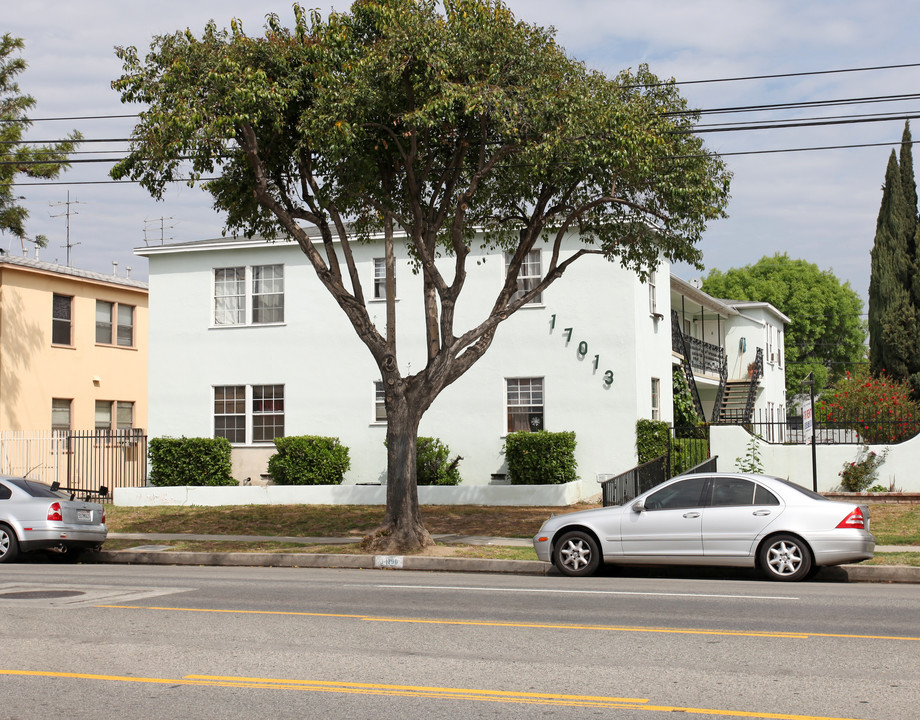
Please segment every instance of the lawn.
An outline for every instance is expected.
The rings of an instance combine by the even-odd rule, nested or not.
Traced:
[[[385,510],[380,506],[260,505],[207,507],[124,507],[108,505],[106,509],[108,530],[114,533],[181,533],[216,535],[246,535],[304,537],[354,537],[356,541],[379,524]],[[427,528],[434,536],[447,534],[519,538],[532,538],[546,517],[599,506],[588,504],[564,507],[423,506],[422,513]],[[920,545],[920,507],[907,505],[872,505],[871,510],[871,528],[879,545]],[[355,545],[310,545],[275,542],[201,541],[176,540],[159,542],[176,551],[353,553],[358,551]],[[504,559],[537,559],[532,548],[466,545],[443,542],[428,550],[427,554]],[[894,554],[880,554],[870,563],[920,565],[920,553],[903,552]],[[140,541],[111,539],[104,545],[108,551],[137,547]]]

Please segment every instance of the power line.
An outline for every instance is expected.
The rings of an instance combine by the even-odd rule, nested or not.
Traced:
[[[771,79],[776,79],[860,72],[920,67],[920,63],[911,63],[909,64],[900,64],[841,69],[817,71],[810,71],[744,76],[696,80],[667,82],[645,85],[643,87],[654,87],[673,84],[680,85],[715,83]]]

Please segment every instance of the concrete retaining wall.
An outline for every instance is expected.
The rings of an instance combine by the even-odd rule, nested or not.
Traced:
[[[265,504],[372,505],[384,505],[386,501],[386,485],[294,486],[268,485],[264,486],[113,488],[114,504],[121,506],[150,506],[173,505],[206,506]],[[546,506],[564,506],[573,504],[583,499],[582,483],[578,481],[559,485],[425,486],[418,488],[420,503],[424,505]]]

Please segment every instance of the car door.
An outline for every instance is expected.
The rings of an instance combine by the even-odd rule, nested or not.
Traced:
[[[699,556],[703,554],[702,537],[702,511],[701,500],[709,478],[698,475],[674,482],[646,496],[642,501],[642,511],[632,511],[635,503],[629,506],[631,510],[622,514],[620,532],[623,555],[640,557],[661,556]]]
[[[708,492],[709,500],[702,513],[702,538],[704,555],[716,557],[745,557],[753,554],[756,541],[767,527],[781,514],[784,508],[779,498],[763,486],[749,479],[740,477],[715,477]]]

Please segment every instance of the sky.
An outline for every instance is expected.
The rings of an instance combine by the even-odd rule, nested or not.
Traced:
[[[920,77],[920,67],[828,72],[920,63],[914,34],[920,25],[920,4],[898,0],[809,0],[508,0],[517,18],[557,29],[557,39],[571,56],[609,75],[646,62],[657,76],[677,80],[691,107],[707,110],[908,94]],[[706,123],[786,121],[890,113],[903,119],[806,127],[706,133],[707,148],[723,154],[733,176],[728,218],[712,222],[701,241],[705,271],[678,265],[674,271],[689,281],[714,268],[724,270],[753,263],[765,255],[782,253],[811,262],[845,280],[865,301],[869,282],[869,261],[888,155],[899,146],[905,116],[920,111],[920,96],[905,101],[703,116]],[[223,28],[237,17],[249,35],[261,34],[266,13],[276,12],[287,25],[294,21],[290,1],[214,0],[80,0],[27,0],[5,8],[0,31],[24,39],[28,69],[18,77],[21,90],[37,100],[27,140],[56,140],[75,128],[88,140],[124,140],[130,136],[134,121],[138,106],[123,105],[110,84],[122,71],[113,48],[132,45],[145,52],[154,36],[188,28],[199,35],[210,18]],[[30,215],[29,233],[49,236],[40,259],[94,271],[147,279],[146,260],[133,252],[144,245],[219,237],[224,223],[203,190],[176,183],[158,203],[134,183],[109,181],[110,162],[77,163],[52,185],[19,184],[16,189]],[[75,160],[123,157],[126,142],[85,142]],[[0,234],[0,248],[20,254],[19,240]],[[304,7],[347,9],[348,2],[303,3]],[[783,152],[777,150],[875,144],[870,147]],[[698,82],[769,75],[792,76],[717,82]],[[920,139],[920,122],[913,133]]]

